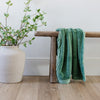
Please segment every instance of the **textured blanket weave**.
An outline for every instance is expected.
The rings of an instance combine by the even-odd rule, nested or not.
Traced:
[[[74,29],[70,28],[68,29],[60,28],[62,29],[58,29],[56,30],[60,32],[59,33],[57,41],[57,57],[56,70],[58,82],[63,84],[67,84],[71,81],[70,80],[72,76],[72,79],[78,80],[82,80],[85,81],[86,79],[85,80],[84,65],[84,43],[85,33],[80,29]]]

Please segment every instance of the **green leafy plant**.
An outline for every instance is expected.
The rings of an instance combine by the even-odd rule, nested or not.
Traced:
[[[13,29],[12,27],[8,26],[7,21],[8,21],[9,13],[9,7],[13,5],[13,2],[12,4],[11,0],[7,1],[9,2],[6,2],[7,6],[7,10],[5,14],[4,12],[5,20],[5,25],[3,25],[0,21],[0,46],[20,46],[18,45],[23,44],[26,48],[27,44],[31,44],[30,45],[32,44],[32,40],[36,39],[35,38],[34,36],[30,39],[27,41],[23,41],[25,37],[26,38],[27,38],[30,32],[35,31],[36,31],[38,27],[42,26],[46,26],[46,22],[44,20],[44,15],[46,14],[39,9],[38,9],[35,11],[37,12],[32,15],[30,15],[30,12],[32,12],[29,5],[32,0],[27,0],[25,4],[24,13],[24,15],[21,21],[21,24],[19,29]]]

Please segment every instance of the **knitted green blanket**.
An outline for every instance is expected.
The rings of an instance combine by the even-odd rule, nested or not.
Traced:
[[[70,28],[68,29],[60,28],[62,29],[58,29],[56,30],[60,32],[59,33],[57,41],[57,59],[56,70],[58,82],[63,84],[67,84],[71,81],[70,80],[72,76],[72,79],[78,80],[82,80],[85,81],[86,79],[85,80],[84,65],[84,43],[85,33],[80,29],[74,29]]]

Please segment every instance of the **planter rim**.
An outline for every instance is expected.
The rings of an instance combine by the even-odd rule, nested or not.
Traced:
[[[19,46],[0,46],[0,48],[19,48]]]

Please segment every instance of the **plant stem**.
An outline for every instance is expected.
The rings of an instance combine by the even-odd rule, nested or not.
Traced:
[[[23,44],[30,41],[25,41],[19,44]]]
[[[2,36],[0,35],[1,40],[2,38]]]
[[[1,24],[3,28],[5,27],[1,22],[0,24]]]
[[[23,40],[25,36],[26,35],[30,32],[27,32],[23,37],[18,44],[18,45],[21,44],[21,43]]]
[[[5,25],[7,28],[7,17],[5,17]],[[9,6],[8,4],[7,10],[7,14],[8,14]]]
[[[5,30],[4,29],[5,26],[1,23],[0,22],[1,26],[0,29],[1,27],[3,31],[7,31]]]

